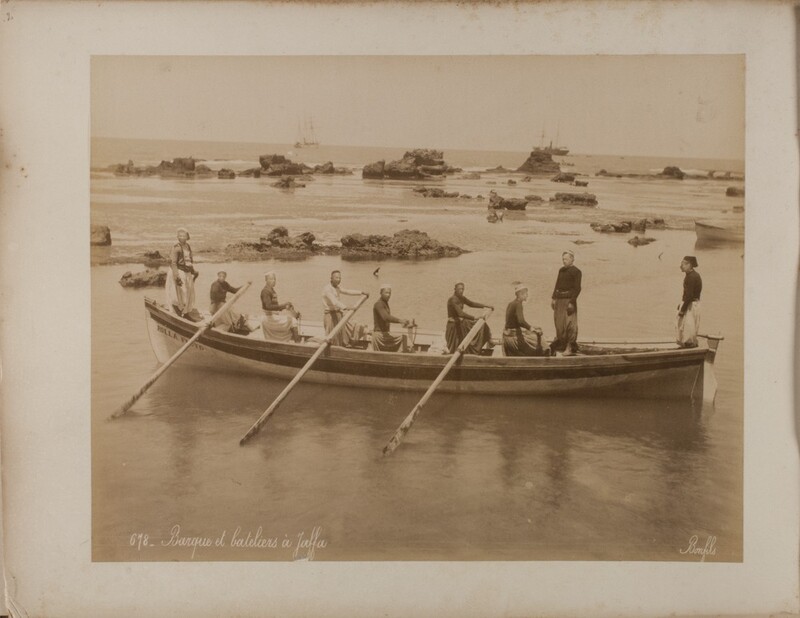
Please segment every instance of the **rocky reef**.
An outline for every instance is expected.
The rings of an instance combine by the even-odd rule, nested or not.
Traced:
[[[430,238],[427,233],[416,230],[402,230],[391,236],[354,234],[344,236],[341,240],[343,258],[362,258],[379,257],[402,258],[427,258],[454,257],[466,252],[459,247]]]
[[[164,287],[166,282],[167,272],[160,270],[148,268],[147,270],[134,273],[128,271],[123,274],[118,283],[123,287],[133,288],[152,287]]]
[[[575,180],[575,175],[568,173],[560,172],[555,176],[551,178],[551,182],[564,183],[573,183]]]
[[[225,258],[243,261],[250,261],[273,258],[286,259],[301,259],[314,255],[340,255],[346,259],[393,258],[432,258],[457,256],[466,251],[456,246],[430,238],[426,233],[416,230],[403,230],[391,236],[379,235],[350,234],[342,237],[339,245],[323,245],[317,243],[315,235],[309,232],[291,236],[286,228],[282,226],[275,228],[256,242],[242,242],[230,244],[225,248]]]
[[[533,150],[530,154],[528,158],[516,171],[531,175],[549,175],[561,173],[560,167],[558,163],[554,161],[551,154],[540,150]]]
[[[554,197],[550,198],[550,202],[557,206],[566,207],[570,207],[574,206],[581,207],[596,207],[598,203],[596,195],[584,192],[585,193],[556,193]]]
[[[227,259],[233,259],[243,261],[251,261],[265,259],[272,257],[295,258],[302,258],[312,255],[338,254],[339,248],[317,244],[315,235],[308,231],[291,237],[286,227],[280,226],[272,229],[266,236],[261,236],[257,242],[240,242],[228,244],[225,248],[224,252]]]
[[[112,243],[110,230],[108,226],[92,224],[90,227],[90,245],[95,246],[110,246]]]
[[[594,175],[600,177],[630,178],[652,180],[670,179],[679,180],[689,179],[702,180],[714,179],[715,180],[743,180],[743,175],[730,172],[723,173],[711,171],[706,174],[689,174],[680,169],[678,166],[666,166],[660,173],[654,174],[628,173],[610,172],[605,169],[600,170]]]
[[[431,149],[416,149],[405,153],[402,159],[386,162],[382,160],[366,165],[362,170],[362,178],[369,179],[414,180],[425,179],[463,171],[461,169],[448,165],[444,160],[443,151]]]
[[[430,188],[422,186],[423,187],[416,187],[412,190],[424,197],[437,198],[456,198],[460,196],[459,192],[447,192],[439,188]]]
[[[300,182],[297,182],[293,176],[284,176],[279,180],[275,182],[270,184],[271,187],[288,190],[298,188],[304,188],[306,185]]]
[[[665,229],[666,226],[663,218],[656,218],[652,219],[641,219],[633,221],[626,221],[602,223],[596,222],[589,225],[595,231],[603,233],[629,233],[633,231],[643,232],[647,229]]]
[[[635,247],[647,245],[655,241],[657,239],[653,238],[635,236],[627,241],[627,243]]]
[[[283,155],[275,154],[267,154],[259,156],[259,166],[243,170],[238,173],[228,168],[213,170],[193,157],[180,157],[170,160],[162,160],[158,166],[136,166],[132,160],[114,165],[109,168],[115,175],[124,176],[152,176],[184,178],[210,178],[215,176],[222,179],[233,179],[237,176],[259,178],[263,175],[280,177],[289,175],[296,176],[312,174],[329,175],[346,175],[354,173],[351,169],[343,167],[337,167],[330,161],[312,168],[304,163],[298,163],[294,162]]]

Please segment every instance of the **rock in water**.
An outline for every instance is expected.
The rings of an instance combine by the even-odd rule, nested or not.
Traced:
[[[630,244],[635,247],[647,245],[655,241],[655,238],[651,238],[634,236],[634,237],[628,240],[628,244]]]
[[[660,176],[668,178],[672,178],[682,180],[684,179],[686,175],[679,167],[675,166],[668,166],[661,172]]]
[[[381,160],[374,163],[364,166],[362,173],[362,178],[367,179],[383,179],[384,175],[385,161]]]
[[[598,202],[594,194],[586,193],[556,193],[554,197],[549,199],[556,204],[554,205],[572,206],[595,207],[597,206]]]
[[[557,174],[561,171],[559,164],[553,160],[551,154],[541,151],[533,150],[527,160],[515,171],[533,175],[546,175]]]
[[[460,168],[453,167],[445,163],[442,151],[427,149],[416,149],[405,153],[402,159],[388,162],[380,161],[366,165],[362,170],[362,178],[406,180],[413,179],[422,179],[461,171]]]
[[[236,175],[234,171],[230,169],[224,168],[218,171],[218,179],[235,179]]]
[[[365,257],[378,256],[400,258],[418,258],[453,257],[465,252],[462,248],[446,243],[443,243],[429,237],[427,233],[416,230],[403,230],[391,236],[354,234],[344,236],[341,240],[343,257]]]
[[[575,181],[575,177],[573,174],[565,173],[560,172],[555,176],[551,178],[551,182],[564,183],[572,183]]]
[[[459,192],[447,192],[442,189],[438,188],[428,188],[423,186],[414,188],[413,191],[420,194],[424,197],[437,198],[454,198],[459,197]]]
[[[157,270],[148,268],[147,270],[134,273],[130,271],[125,272],[119,281],[120,285],[124,287],[140,288],[143,287],[164,287],[166,282],[167,275],[166,271]]]
[[[730,186],[732,187],[727,187],[726,192],[726,196],[731,197],[742,197],[746,194],[744,188],[739,188]]]
[[[271,184],[270,186],[281,189],[287,189],[304,188],[306,185],[302,183],[296,182],[293,176],[285,176],[276,182]]]
[[[108,226],[92,224],[90,230],[90,245],[97,246],[108,246],[112,244],[110,230]]]
[[[524,199],[516,198],[502,198],[500,202],[500,208],[507,210],[525,210],[528,202]]]

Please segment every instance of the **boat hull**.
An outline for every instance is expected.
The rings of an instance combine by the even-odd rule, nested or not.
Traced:
[[[727,227],[722,227],[696,221],[695,226],[697,241],[699,243],[713,244],[730,243],[740,244],[744,242],[745,238],[743,229]]]
[[[439,389],[444,392],[501,395],[538,395],[637,397],[665,399],[703,398],[705,349],[675,349],[662,351],[563,357],[494,357],[464,356],[445,378]],[[410,354],[378,352],[331,347],[324,352],[303,379],[321,384],[357,387],[424,391],[438,377],[450,355],[420,353]],[[290,380],[317,349],[318,344],[309,343],[301,344],[266,341],[211,329],[200,337],[181,358],[181,364],[221,371],[254,373]],[[147,325],[152,346],[159,361],[164,363],[197,331],[198,325],[179,318],[150,300],[146,302]]]

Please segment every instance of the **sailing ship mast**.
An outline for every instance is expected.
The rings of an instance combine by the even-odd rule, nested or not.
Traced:
[[[302,124],[299,120],[298,123],[298,139],[294,145],[296,148],[311,147],[318,147],[319,143],[316,138],[312,119],[309,115]]]

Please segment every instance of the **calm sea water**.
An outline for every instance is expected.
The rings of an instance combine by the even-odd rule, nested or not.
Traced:
[[[299,261],[223,264],[235,286],[252,279],[254,286],[238,304],[241,311],[256,313],[264,270],[276,269],[280,300],[292,300],[308,319],[319,320],[320,292],[332,268],[342,269],[346,286],[377,292],[380,282],[393,283],[392,311],[430,329],[444,328],[445,302],[456,279],[466,282],[469,297],[498,307],[489,323],[495,332],[502,328],[502,309],[513,296],[511,281],[526,280],[532,289],[525,316],[553,336],[549,297],[564,247],[574,248],[584,276],[580,320],[581,337],[670,337],[683,279],[677,265],[684,254],[697,254],[704,282],[702,330],[725,334],[716,365],[719,390],[715,407],[699,407],[683,402],[434,395],[401,447],[388,459],[380,451],[420,394],[299,385],[252,443],[239,448],[238,440],[285,385],[284,381],[173,366],[120,421],[104,419],[158,368],[145,328],[143,297],[163,298],[163,289],[127,290],[116,284],[121,274],[137,265],[99,265],[92,267],[92,363],[93,559],[102,560],[288,560],[311,557],[315,560],[697,560],[683,551],[695,534],[701,546],[713,536],[715,553],[705,560],[739,561],[742,557],[742,507],[743,247],[695,249],[691,221],[696,217],[735,220],[742,200],[724,197],[725,183],[717,181],[644,181],[591,178],[589,188],[601,202],[595,212],[538,208],[491,226],[485,220],[485,202],[422,199],[404,183],[364,182],[358,176],[318,179],[292,194],[275,190],[263,179],[191,181],[119,178],[96,172],[92,179],[92,220],[110,225],[115,245],[93,259],[171,247],[175,227],[186,224],[201,258],[198,296],[204,303],[224,243],[256,239],[277,224],[296,232],[311,231],[330,243],[348,232],[385,233],[413,227],[473,251],[456,258],[428,261],[349,262],[328,256]],[[131,158],[138,164],[183,155],[241,161],[244,169],[278,147],[130,142],[101,140],[92,153],[96,168]],[[588,221],[662,215],[676,229],[648,232],[657,241],[636,249],[625,242],[628,236],[595,234]],[[472,167],[519,166],[526,153],[444,153],[450,163]],[[325,147],[307,154],[342,166],[403,155],[399,150],[380,155],[344,149],[322,155]],[[545,198],[565,188],[542,179],[508,188],[495,177],[500,195],[539,193]],[[448,178],[439,186],[473,194],[491,189],[486,176],[477,182]],[[689,169],[731,169],[717,162],[665,161]],[[630,171],[648,171],[652,160],[626,160]],[[580,164],[627,171],[594,157]]]

